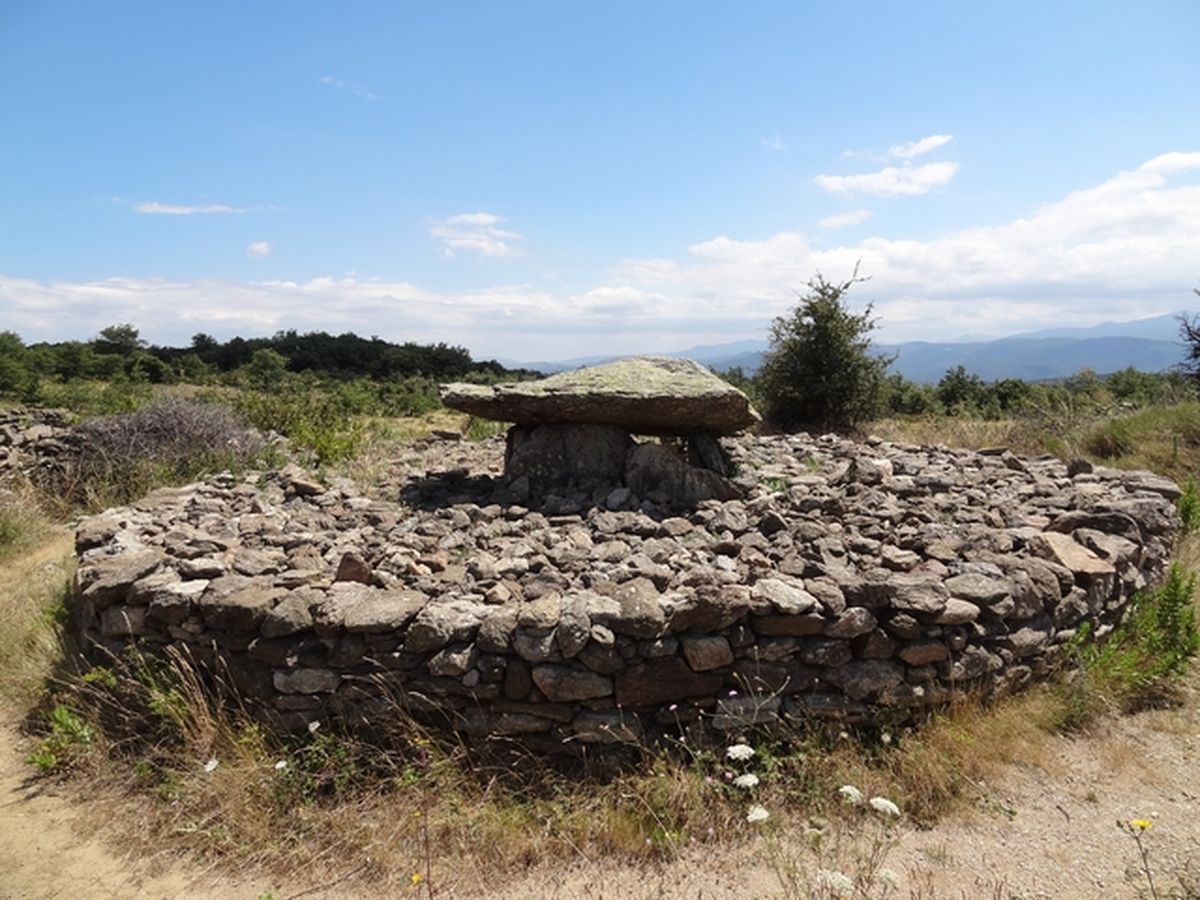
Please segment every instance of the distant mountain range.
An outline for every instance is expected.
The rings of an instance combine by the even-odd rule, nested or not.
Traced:
[[[936,383],[947,371],[960,365],[987,381],[1012,378],[1035,381],[1067,377],[1087,368],[1104,375],[1130,367],[1147,372],[1163,372],[1183,361],[1186,346],[1179,339],[1179,313],[1126,322],[1110,322],[1083,328],[1065,327],[1028,332],[997,339],[950,342],[909,342],[896,345],[873,345],[878,353],[896,357],[890,369],[916,382]],[[739,366],[747,375],[759,369],[768,344],[761,340],[747,340],[725,344],[700,346],[660,355],[688,357],[711,368],[723,370]],[[617,358],[613,356],[592,356],[548,362],[504,363],[550,373],[596,364]]]

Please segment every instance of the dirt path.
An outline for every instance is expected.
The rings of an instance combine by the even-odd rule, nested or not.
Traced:
[[[1155,823],[1145,836],[1160,896],[1194,896],[1200,881],[1200,718],[1195,698],[1182,710],[1153,712],[1112,723],[1102,733],[1078,740],[1048,738],[1049,770],[1009,768],[993,787],[989,807],[953,818],[929,831],[906,831],[886,862],[900,877],[899,898],[1084,898],[1148,896],[1135,843],[1116,823],[1144,816]],[[0,898],[78,898],[285,898],[305,891],[306,887],[252,874],[239,879],[168,857],[130,860],[105,843],[102,835],[80,833],[82,814],[58,786],[32,781],[23,759],[25,748],[10,721],[0,731]],[[620,865],[561,862],[506,884],[490,884],[483,872],[477,875],[478,892],[498,897],[744,898],[780,896],[778,880],[759,852],[735,858],[694,853],[669,866],[647,869]],[[346,885],[305,897],[374,897],[368,885]]]

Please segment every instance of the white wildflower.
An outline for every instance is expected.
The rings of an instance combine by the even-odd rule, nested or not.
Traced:
[[[309,733],[315,735],[321,727],[321,723],[317,720],[308,723],[307,729]]]
[[[752,773],[744,773],[734,778],[732,784],[737,787],[747,789],[754,788],[759,784],[759,780],[758,776]]]
[[[274,769],[277,771],[281,771],[287,768],[288,764],[286,760],[278,760],[274,765]]]
[[[869,804],[873,809],[886,817],[897,818],[901,815],[900,810],[896,804],[886,798],[880,797],[874,797],[869,800]]]
[[[746,821],[750,823],[757,823],[767,820],[770,816],[769,812],[761,805],[756,804],[750,807],[746,816]]]
[[[854,882],[850,877],[840,871],[832,870],[818,870],[816,880],[818,885],[826,890],[834,897],[851,897],[854,892]]]
[[[738,743],[727,748],[726,753],[726,757],[731,760],[740,761],[747,761],[755,755],[755,750],[750,746],[744,743]]]
[[[838,792],[845,802],[851,805],[862,805],[864,797],[861,791],[852,785],[847,784],[839,788]]]
[[[219,762],[217,758],[213,757],[208,760],[203,766],[204,771],[207,773],[211,773],[219,766]]]

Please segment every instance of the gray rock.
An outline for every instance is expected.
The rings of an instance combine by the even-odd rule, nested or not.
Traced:
[[[587,611],[587,598],[576,595],[563,600],[555,633],[555,637],[559,651],[565,659],[573,658],[585,647],[591,635],[591,621]]]
[[[411,590],[386,590],[373,589],[357,593],[355,601],[347,605],[343,612],[343,627],[350,633],[384,633],[397,631],[405,627],[428,603],[428,597],[423,593]]]
[[[686,434],[695,430],[727,435],[748,428],[760,420],[744,395],[692,360],[664,357],[635,357],[555,375],[538,381],[490,386],[463,384],[443,385],[440,391],[444,405],[485,418],[522,424],[567,423],[613,425],[638,434]]]
[[[339,675],[327,669],[300,668],[291,670],[276,670],[273,674],[273,682],[275,690],[288,694],[312,694],[332,692],[337,689],[341,681]]]
[[[950,597],[950,591],[937,575],[920,573],[901,573],[893,576],[888,580],[886,589],[890,595],[890,604],[893,609],[915,613],[937,616],[943,613]]]
[[[823,679],[840,686],[844,693],[853,700],[865,700],[871,695],[900,684],[904,679],[903,667],[892,660],[856,660],[824,673]]]
[[[828,639],[821,639],[808,641],[800,650],[799,657],[805,664],[827,667],[836,667],[843,666],[852,659],[852,651],[848,642],[842,640]]]
[[[612,679],[588,670],[556,665],[541,665],[533,668],[532,673],[533,682],[550,702],[572,702],[608,696],[614,692]]]
[[[729,500],[741,497],[741,491],[733,482],[713,471],[692,466],[669,448],[658,444],[642,443],[632,448],[625,457],[624,481],[634,493],[643,498],[661,498],[661,502],[689,508],[709,499]]]
[[[948,578],[944,584],[953,597],[970,602],[982,607],[994,607],[1011,596],[1011,585],[1005,580],[972,573],[965,573]]]
[[[744,585],[727,585],[721,586],[709,584],[698,587],[692,593],[673,596],[667,614],[667,632],[674,633],[689,631],[709,632],[725,630],[745,616],[750,606],[750,591]]]
[[[965,600],[952,597],[946,601],[946,608],[934,619],[935,623],[943,625],[958,625],[965,624],[975,621],[980,613],[980,606]]]
[[[946,644],[938,640],[932,639],[925,639],[911,642],[900,648],[896,655],[908,665],[921,666],[930,664],[949,658],[950,651]]]
[[[810,612],[817,606],[817,599],[801,587],[776,578],[763,578],[756,582],[750,591],[753,599],[769,603],[775,612],[786,615],[793,615]]]
[[[826,624],[823,632],[825,636],[833,638],[850,639],[870,632],[875,628],[877,621],[875,616],[868,610],[862,607],[852,607],[847,609],[834,620]]]
[[[408,630],[404,646],[405,652],[418,653],[438,650],[453,642],[464,642],[472,640],[479,629],[480,624],[491,611],[490,607],[464,600],[453,600],[426,604],[416,616]]]
[[[666,616],[660,600],[659,591],[649,579],[639,578],[624,584],[617,589],[614,598],[620,610],[606,623],[615,632],[637,638],[656,638],[665,631]],[[591,619],[597,620],[594,614]]]
[[[720,687],[723,679],[719,674],[694,672],[680,657],[665,657],[660,659],[643,662],[625,669],[615,676],[615,688],[616,700],[619,706],[632,707],[659,705],[694,697],[712,696]]]
[[[313,626],[314,621],[311,609],[312,604],[324,598],[316,592],[302,591],[292,591],[265,614],[261,629],[262,636],[269,639],[279,638],[305,631]]]
[[[81,565],[76,578],[76,594],[100,609],[124,599],[135,583],[157,569],[164,559],[162,552],[152,549],[134,549],[117,555],[94,558]]]
[[[211,588],[199,598],[197,606],[207,624],[230,634],[249,634],[258,630],[267,613],[286,593],[284,589],[261,585],[252,585],[228,594],[214,593]]]
[[[505,465],[505,476],[510,479],[527,478],[532,487],[567,483],[575,479],[594,479],[603,484],[619,484],[625,465],[626,456],[634,441],[626,431],[610,425],[588,424],[545,424],[517,426],[510,430]]]
[[[681,642],[684,657],[692,670],[702,672],[723,667],[732,664],[734,660],[733,653],[726,638],[722,636],[707,636],[703,637],[684,637]]]

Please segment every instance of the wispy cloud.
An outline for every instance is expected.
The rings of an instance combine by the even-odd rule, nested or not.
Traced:
[[[515,231],[499,227],[504,220],[501,216],[486,212],[460,213],[432,223],[429,234],[442,243],[445,256],[452,257],[459,251],[474,252],[486,257],[507,257],[521,255],[521,249],[515,244],[525,238]]]
[[[866,209],[855,209],[820,219],[818,224],[822,229],[831,230],[860,224],[871,218],[872,212]]]
[[[234,207],[224,204],[203,204],[189,205],[162,203],[158,201],[145,201],[132,204],[132,208],[139,213],[151,215],[165,215],[180,216],[222,214],[239,214],[247,211],[243,208]]]
[[[781,140],[777,134],[772,138],[762,138],[761,142],[764,147],[773,151],[782,151],[786,149],[786,145]]]
[[[955,162],[936,162],[913,167],[907,166],[903,167],[889,166],[875,172],[843,176],[823,174],[817,175],[814,180],[819,187],[830,193],[861,193],[884,197],[921,195],[950,182],[958,171],[959,165]]]
[[[953,140],[953,136],[948,134],[937,134],[913,141],[892,146],[887,153],[892,157],[907,160],[928,153],[949,143]]]
[[[245,252],[247,257],[258,259],[268,257],[271,253],[273,248],[269,241],[255,241],[246,245]]]
[[[325,75],[319,79],[319,83],[339,89],[348,91],[356,96],[369,101],[377,101],[380,99],[378,95],[355,82],[351,82],[331,75]]]
[[[960,167],[956,162],[935,162],[914,166],[910,161],[944,146],[954,140],[950,134],[935,134],[916,140],[891,146],[885,155],[881,156],[871,151],[845,151],[841,157],[848,159],[864,159],[882,162],[890,158],[902,160],[902,166],[888,165],[874,172],[846,175],[818,174],[814,180],[819,187],[830,193],[859,193],[887,197],[920,195],[951,182]]]

